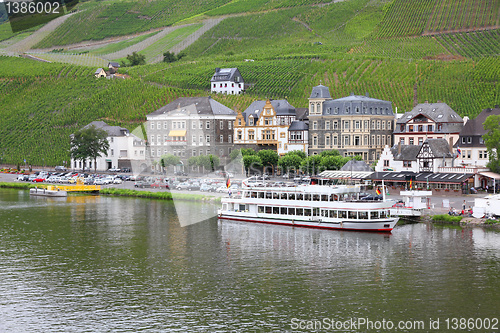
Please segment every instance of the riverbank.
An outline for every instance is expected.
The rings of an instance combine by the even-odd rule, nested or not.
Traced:
[[[457,216],[451,216],[439,214],[437,215],[427,215],[421,217],[420,221],[423,222],[442,224],[456,225],[462,227],[490,227],[500,231],[500,220],[496,220],[484,218],[465,217]]]
[[[220,202],[221,198],[208,195],[204,195],[188,193],[175,193],[167,191],[163,192],[141,191],[129,189],[106,188],[98,192],[102,195],[112,196],[127,197],[134,197],[155,199],[166,200],[174,200],[197,201],[203,201]]]

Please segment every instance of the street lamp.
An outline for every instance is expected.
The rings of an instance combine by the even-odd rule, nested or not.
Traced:
[[[42,169],[43,167],[43,171],[45,168],[45,163],[44,158],[42,158],[43,164]]]

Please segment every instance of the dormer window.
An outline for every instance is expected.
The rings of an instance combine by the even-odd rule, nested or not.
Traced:
[[[356,107],[355,112],[358,113],[359,113],[359,107]]]

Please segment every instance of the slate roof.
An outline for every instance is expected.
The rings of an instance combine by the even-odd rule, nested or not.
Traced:
[[[483,126],[483,124],[488,116],[493,115],[500,115],[500,107],[496,106],[495,108],[488,108],[483,110],[476,118],[468,120],[460,133],[460,136],[480,136],[485,135],[486,131]]]
[[[296,119],[299,120],[306,120],[308,119],[309,109],[307,108],[296,108]]]
[[[445,103],[422,103],[414,107],[411,111],[406,113],[401,117],[397,120],[397,124],[405,124],[417,116],[422,115],[428,118],[437,123],[451,123],[447,125],[448,127],[443,126],[443,130],[442,133],[459,132],[463,126],[463,119],[450,107]],[[396,127],[396,133],[399,128],[399,126]]]
[[[271,104],[275,111],[277,116],[285,116],[287,115],[296,116],[296,112],[295,108],[286,100],[270,100]],[[265,106],[266,102],[267,101],[259,100],[253,102],[242,114],[246,122],[248,122],[248,117],[253,114],[254,119],[258,119]]]
[[[449,144],[446,139],[427,139],[424,143],[424,145],[426,141],[429,145],[429,147],[435,157],[453,157],[453,153],[450,151],[450,147]]]
[[[243,83],[243,79],[238,69],[239,68],[216,68],[214,73],[211,79],[211,82],[229,81],[234,82]]]
[[[320,84],[320,85],[313,87],[311,94],[309,98],[320,98],[331,99],[330,93],[329,92],[329,88]]]
[[[308,130],[308,125],[307,123],[303,121],[296,120],[292,122],[288,129],[288,131],[301,131]]]
[[[96,128],[104,130],[108,133],[108,136],[118,137],[123,136],[128,136],[129,132],[128,129],[120,127],[121,126],[111,126],[106,123],[103,121],[94,121],[89,124],[83,127],[85,128],[89,128],[87,127],[93,126]]]
[[[373,98],[366,96],[356,95],[352,95],[332,100],[326,100],[323,104],[323,115],[357,115],[355,114],[364,115],[362,114],[371,115],[388,115],[392,116],[394,115],[391,102]]]
[[[109,62],[108,64],[108,68],[111,64],[112,67],[119,68],[120,66],[121,65],[117,62]]]
[[[339,170],[342,171],[352,171],[361,172],[373,172],[373,170],[366,162],[362,161],[354,160],[350,160]]]
[[[390,172],[385,171],[381,172],[375,172],[369,177],[373,180],[379,181],[383,180],[387,181],[406,182],[406,176],[415,176],[416,182],[425,183],[429,182],[430,183],[452,183],[461,184],[466,180],[474,176],[474,174],[462,173],[425,173],[403,172]]]
[[[104,68],[99,68],[95,71],[94,75],[99,74],[103,69]]]
[[[399,149],[398,145],[395,145],[390,149],[395,161],[416,161],[417,158],[416,158],[421,148],[421,145],[401,145],[401,153],[398,153]]]
[[[236,115],[235,111],[216,101],[210,97],[183,97],[177,99],[172,102],[149,114],[146,116],[152,116],[165,114],[177,110],[182,110],[186,108],[189,108],[197,112],[197,114],[214,115]]]

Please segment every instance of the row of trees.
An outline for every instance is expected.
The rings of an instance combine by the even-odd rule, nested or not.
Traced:
[[[306,156],[303,151],[292,151],[280,157],[274,150],[261,150],[257,152],[255,150],[242,148],[242,149],[232,151],[229,158],[233,161],[240,159],[244,167],[247,174],[263,172],[275,174],[278,170],[280,174],[307,174],[314,175],[326,170],[338,170],[350,160],[353,159],[361,160],[361,156],[351,157],[344,157],[336,150],[325,151],[318,155]]]

